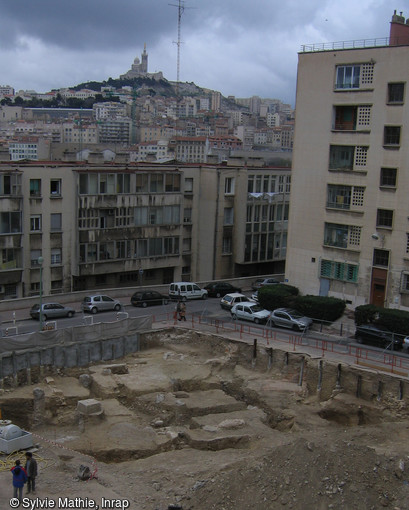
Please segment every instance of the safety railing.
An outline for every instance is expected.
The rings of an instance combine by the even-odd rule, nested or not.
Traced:
[[[192,329],[209,330],[217,334],[224,334],[242,340],[252,342],[257,339],[265,342],[266,346],[282,344],[292,351],[303,350],[307,352],[311,350],[320,353],[322,357],[330,356],[335,359],[346,360],[350,363],[386,372],[405,377],[409,377],[409,357],[397,352],[353,345],[347,338],[322,334],[318,331],[310,330],[298,333],[291,331],[273,329],[267,326],[243,323],[232,320],[226,320],[216,319],[197,314],[187,314],[187,322],[178,322],[172,313],[153,315],[152,319],[153,323],[164,323],[187,327]]]

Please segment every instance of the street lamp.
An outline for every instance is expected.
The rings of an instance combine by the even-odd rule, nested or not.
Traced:
[[[40,285],[39,289],[40,293],[40,296],[39,301],[40,299],[39,308],[39,328],[41,332],[43,328],[43,323],[42,304],[42,294],[43,290],[42,279],[42,270],[43,258],[44,257],[40,256],[37,261],[40,268]]]

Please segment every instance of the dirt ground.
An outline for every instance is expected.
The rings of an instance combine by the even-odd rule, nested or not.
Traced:
[[[28,496],[35,506],[20,506],[29,508],[61,508],[93,508],[93,501],[101,508],[223,510],[272,509],[287,508],[304,510],[339,509],[409,509],[409,412],[402,400],[365,402],[343,392],[341,388],[325,401],[307,393],[306,388],[278,373],[244,359],[239,345],[226,343],[214,344],[192,342],[187,334],[167,338],[165,345],[134,354],[114,363],[93,365],[85,369],[54,373],[51,377],[34,385],[5,390],[0,396],[1,417],[34,433],[34,453],[39,465],[36,494]],[[0,508],[10,508],[8,502],[12,494],[10,468],[17,455],[0,456]],[[33,388],[41,388],[46,395],[41,424],[34,428],[35,414]],[[77,476],[80,465],[87,465],[96,476],[89,481],[79,481]],[[102,408],[91,414],[79,413],[78,400]]]

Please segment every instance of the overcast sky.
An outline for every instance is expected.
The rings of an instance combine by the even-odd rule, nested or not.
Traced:
[[[248,97],[255,95],[262,97],[277,98],[294,106],[298,52],[303,44],[389,37],[390,22],[395,9],[409,18],[409,7],[405,13],[405,0],[306,0],[184,0],[185,8],[181,19],[180,82],[193,82],[202,87],[218,90],[225,96]],[[174,81],[177,76],[178,0],[0,0],[0,85],[9,85],[18,90],[34,90],[41,92],[94,80],[99,81],[118,77],[129,69],[135,57],[139,58],[146,42],[149,59],[149,72],[162,71],[166,79]]]

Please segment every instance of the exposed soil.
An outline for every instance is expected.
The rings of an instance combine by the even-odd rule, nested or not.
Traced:
[[[101,506],[102,498],[130,500],[130,509],[234,510],[290,508],[295,509],[409,509],[409,413],[404,402],[390,398],[382,401],[367,402],[346,394],[340,387],[327,401],[320,401],[317,395],[309,395],[305,386],[300,386],[291,374],[283,374],[259,365],[244,355],[239,343],[199,343],[187,333],[167,337],[165,345],[141,352],[114,363],[94,365],[86,369],[56,373],[45,382],[4,391],[0,398],[3,419],[9,419],[26,430],[33,430],[39,467],[37,497],[56,500],[60,497],[93,499]],[[3,455],[4,468],[0,472],[0,500],[5,502],[12,496],[10,465],[15,455],[8,459]],[[36,412],[33,401],[33,388],[42,388],[45,393],[45,407],[40,425],[33,427]],[[79,414],[76,403],[91,399],[100,403],[102,412]],[[88,465],[92,471],[97,467],[96,477],[88,481],[78,481],[77,474],[80,465]]]

